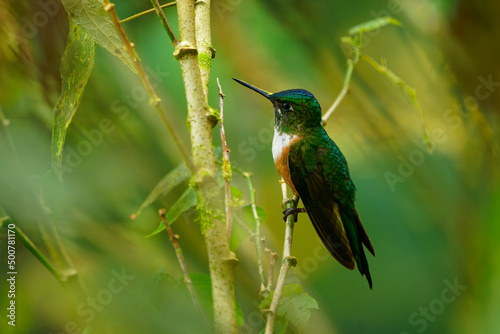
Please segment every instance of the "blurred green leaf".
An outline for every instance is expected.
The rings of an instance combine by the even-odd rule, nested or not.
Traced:
[[[196,296],[199,302],[202,309],[207,316],[207,318],[212,319],[213,310],[212,301],[212,292],[210,276],[206,274],[200,273],[190,273],[189,276],[191,280],[193,286],[195,290]]]
[[[59,180],[62,180],[62,157],[64,144],[67,130],[76,112],[83,95],[84,89],[92,71],[94,63],[95,50],[95,46],[94,42],[88,33],[70,20],[70,27],[65,50],[61,62],[62,91],[59,100],[54,109],[53,114],[53,126],[51,150],[52,152],[52,166]]]
[[[257,214],[260,219],[260,224],[262,224],[265,220],[267,218],[267,214],[265,210],[262,208],[257,206],[256,208]]]
[[[84,0],[80,1],[72,0],[63,0],[62,2],[71,19],[79,26],[87,30],[96,42],[111,53],[119,58],[135,73],[137,73],[134,66],[133,61],[125,50],[123,43],[111,19],[105,10],[102,1],[98,0]]]
[[[152,203],[160,196],[165,196],[174,188],[189,177],[191,175],[189,170],[185,164],[181,163],[160,180],[160,181],[151,192],[146,199],[141,205],[135,214],[131,215],[131,218],[134,219],[141,213],[144,208],[148,206]],[[170,219],[169,221],[171,224],[172,222]],[[168,212],[167,215],[168,218]]]
[[[166,213],[166,218],[169,223],[170,224],[174,223],[179,216],[184,212],[193,207],[197,205],[197,200],[196,193],[190,186],[186,190],[176,202],[172,206]],[[153,236],[157,234],[165,229],[164,223],[160,221],[158,228],[152,233],[145,237],[149,237]]]
[[[232,186],[230,186],[231,198],[231,202],[232,200],[231,206],[236,208],[241,206],[243,203],[243,193],[239,188]]]
[[[192,273],[188,276],[190,276],[192,284],[195,290],[196,295],[201,307],[206,315],[211,319],[213,318],[213,312],[212,293],[211,280],[209,275],[200,273]],[[236,302],[237,324],[241,327],[244,323],[244,319],[242,311],[240,306],[238,302]]]
[[[301,285],[296,283],[291,283],[284,287],[282,298],[281,298],[277,313],[277,321],[279,317],[286,318],[287,321],[293,323],[298,328],[300,333],[306,327],[311,315],[311,309],[318,309],[318,305],[317,301],[306,293],[304,293]],[[261,302],[260,307],[261,311],[269,309],[274,295],[274,291],[270,294]],[[275,333],[276,331],[276,325],[275,327]]]
[[[389,24],[400,26],[402,25],[399,21],[389,16],[384,16],[386,17],[379,17],[364,23],[359,24],[353,27],[348,30],[349,35],[361,34],[366,32],[375,30]]]
[[[248,229],[254,232],[256,222],[252,210],[251,205],[247,205],[242,207],[237,214],[233,215],[233,219],[238,220],[233,223],[232,228],[230,242],[230,247],[232,251],[236,251],[239,247],[242,241],[246,239],[249,235]],[[257,207],[257,213],[260,220],[260,225],[265,220],[267,215],[264,209]],[[243,224],[249,228],[246,229],[240,225]]]

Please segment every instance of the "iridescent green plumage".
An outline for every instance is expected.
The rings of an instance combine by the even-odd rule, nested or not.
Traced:
[[[235,79],[239,83],[258,92],[270,100],[273,104],[275,116],[275,133],[273,141],[273,155],[276,167],[279,173],[292,189],[301,199],[313,225],[325,246],[338,261],[347,268],[354,269],[356,264],[361,274],[365,275],[371,289],[372,283],[367,260],[364,252],[363,245],[374,255],[373,247],[361,223],[355,207],[355,186],[350,177],[347,163],[341,151],[335,143],[328,135],[321,124],[321,108],[318,102],[309,91],[297,89],[284,91],[272,94],[261,90],[239,80]]]

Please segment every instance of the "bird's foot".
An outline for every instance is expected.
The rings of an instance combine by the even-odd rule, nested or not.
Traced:
[[[296,215],[299,213],[306,212],[305,208],[287,208],[289,209],[285,209],[282,213],[284,214],[283,219],[285,221],[286,221],[288,216],[293,214],[294,216],[295,214],[295,222],[297,221],[297,217]]]
[[[292,197],[294,198],[287,198],[283,199],[282,204],[281,203],[282,208],[286,209],[288,205],[290,205],[294,206],[298,203],[299,199],[299,197],[297,196]]]
[[[294,200],[289,198],[287,198],[283,200],[281,204],[282,208],[286,208],[288,204],[293,204],[294,202]]]

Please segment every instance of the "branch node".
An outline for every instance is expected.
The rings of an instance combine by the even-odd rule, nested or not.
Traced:
[[[198,54],[198,52],[197,48],[188,42],[186,41],[181,41],[176,47],[173,53],[174,59],[178,60],[183,56],[187,54],[191,54],[192,53],[196,55]]]
[[[211,52],[211,58],[214,59],[216,55],[216,49],[211,46],[209,46],[209,48]]]
[[[106,12],[110,12],[115,6],[115,4],[113,3],[109,3],[105,4],[104,8]]]
[[[297,261],[296,257],[290,256],[289,256],[285,258],[284,257],[283,262],[289,265],[290,266],[296,267],[295,266],[297,265]]]
[[[230,252],[230,257],[224,259],[223,261],[229,265],[232,268],[236,267],[239,262],[239,261],[236,256],[233,252]]]

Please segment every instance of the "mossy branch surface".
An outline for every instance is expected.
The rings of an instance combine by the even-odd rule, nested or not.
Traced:
[[[208,96],[209,81],[211,68],[211,62],[215,55],[215,50],[212,46],[211,37],[210,12],[211,0],[198,0],[195,4],[195,10],[196,42],[198,53],[198,61],[200,65],[200,70],[204,94]]]
[[[207,248],[212,288],[215,327],[218,333],[237,333],[236,302],[234,288],[234,267],[237,262],[236,256],[230,251],[229,244],[225,229],[224,201],[221,195],[216,177],[214,157],[212,147],[212,127],[209,119],[210,115],[198,58],[197,39],[197,33],[210,31],[210,21],[208,15],[195,19],[195,5],[193,0],[177,0],[179,35],[180,42],[173,53],[180,62],[184,83],[188,108],[188,121],[190,129],[193,161],[195,169],[191,183],[197,194],[199,219]]]

